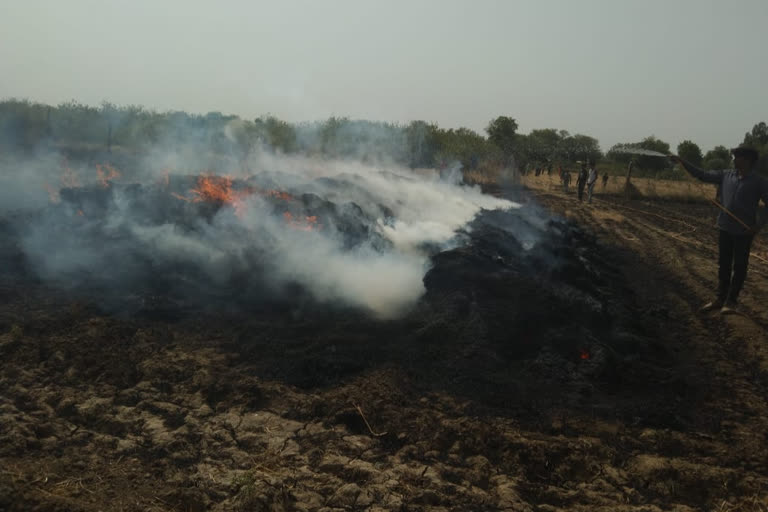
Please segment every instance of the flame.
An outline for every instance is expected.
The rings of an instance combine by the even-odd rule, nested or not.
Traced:
[[[300,218],[296,218],[289,212],[287,211],[283,213],[284,219],[290,228],[307,232],[315,230],[319,227],[318,222],[317,216],[306,216],[302,219]]]
[[[68,165],[67,159],[65,157],[61,159],[60,164],[62,169],[62,173],[60,179],[60,187],[57,189],[48,184],[44,184],[48,194],[51,203],[60,203],[60,188],[73,188],[81,186],[78,177]]]
[[[98,179],[102,187],[106,188],[110,186],[109,182],[121,176],[121,174],[119,171],[109,164],[102,164],[104,165],[96,164],[97,171],[97,175]],[[106,174],[102,168],[106,169],[107,173]]]
[[[591,358],[589,351],[585,350],[586,349],[581,349],[580,352],[580,359],[583,360],[587,360]]]
[[[47,191],[49,197],[49,201],[52,203],[58,203],[60,202],[60,198],[59,191],[53,188],[49,185],[46,183],[44,185]]]
[[[80,183],[78,178],[70,167],[64,163],[64,168],[61,179],[62,186],[65,188],[70,188],[79,187]]]
[[[253,194],[265,197],[270,197],[286,201],[291,201],[295,199],[291,194],[277,190],[266,190],[251,186],[240,189],[233,189],[233,177],[210,174],[198,176],[196,188],[190,190],[191,197],[171,192],[172,197],[188,202],[217,202],[231,205],[234,209],[237,216],[242,217],[246,208],[245,199]],[[312,215],[300,220],[294,219],[290,212],[285,212],[284,217],[291,227],[309,232],[317,227],[317,217]]]
[[[80,208],[77,212],[77,215],[81,217],[85,215],[84,214],[82,210]]]
[[[245,213],[245,206],[244,199],[252,193],[249,189],[238,191],[232,189],[232,178],[227,176],[207,175],[198,177],[196,188],[189,190],[193,197],[187,197],[174,193],[171,194],[177,198],[189,202],[219,202],[231,205],[235,210],[236,215],[240,217]]]
[[[280,191],[276,190],[268,190],[264,191],[262,195],[273,197],[286,201],[290,201],[294,199],[291,195],[285,192]]]

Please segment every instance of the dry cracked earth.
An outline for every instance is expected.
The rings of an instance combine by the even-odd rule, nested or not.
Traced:
[[[709,298],[715,282],[715,212],[706,205],[633,201],[603,196],[590,206],[554,190],[538,189],[527,206],[541,208],[555,219],[543,226],[545,251],[514,260],[516,248],[499,244],[497,231],[477,229],[474,245],[439,255],[426,279],[427,294],[411,313],[395,321],[374,321],[356,312],[322,309],[170,314],[128,315],[103,310],[97,300],[69,295],[18,273],[3,272],[0,284],[0,511],[499,511],[768,511],[768,315],[764,308],[768,265],[755,256],[745,290],[743,318],[697,314],[697,308]],[[767,246],[761,237],[754,248],[759,257]]]

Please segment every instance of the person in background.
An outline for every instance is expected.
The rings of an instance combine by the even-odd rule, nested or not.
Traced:
[[[562,179],[562,181],[564,193],[566,194],[568,193],[569,185],[571,180],[571,176],[569,171],[567,169],[562,172],[561,181]]]
[[[594,162],[590,162],[587,180],[588,196],[588,203],[592,203],[593,192],[598,177],[597,172],[595,168]]]
[[[606,187],[608,182],[609,177],[607,171],[603,174],[602,181],[603,190],[605,190]]]
[[[679,164],[691,175],[701,181],[718,185],[721,211],[718,216],[717,223],[719,229],[718,246],[718,288],[716,298],[702,307],[700,311],[704,312],[719,309],[722,314],[737,313],[738,298],[746,278],[751,245],[755,233],[762,227],[758,220],[757,213],[759,200],[768,206],[768,180],[756,173],[755,168],[759,158],[759,152],[751,147],[743,145],[731,150],[734,169],[718,171],[705,171],[675,155],[668,157],[674,162]]]
[[[581,169],[578,176],[577,181],[577,196],[579,201],[582,201],[583,197],[584,188],[586,184],[588,176],[587,168],[585,163],[581,163]]]

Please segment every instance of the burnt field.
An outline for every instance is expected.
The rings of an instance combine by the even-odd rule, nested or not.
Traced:
[[[370,197],[357,178],[279,186],[264,176],[248,181],[177,177],[149,186],[118,185],[62,188],[57,203],[32,211],[14,211],[0,220],[0,357],[0,510],[144,511],[261,510],[606,510],[768,510],[768,341],[765,335],[766,264],[754,259],[743,297],[749,318],[696,314],[715,284],[713,212],[705,206],[605,199],[590,207],[566,196],[522,189],[485,191],[510,203],[483,205],[445,241],[421,237],[414,247],[426,262],[414,295],[370,295],[369,289],[389,289],[375,278],[401,259],[348,259],[348,254],[387,254],[404,241],[398,220],[409,213]],[[275,266],[273,262],[324,244],[330,230],[337,245],[301,266]],[[245,197],[275,221],[241,231],[239,201]],[[338,267],[355,272],[355,283],[316,278]],[[189,241],[218,245],[222,259],[213,259]],[[182,250],[170,252],[157,239],[183,238]],[[413,283],[405,269],[393,284],[396,291]],[[282,234],[296,243],[281,247]],[[80,266],[82,247],[91,257]]]

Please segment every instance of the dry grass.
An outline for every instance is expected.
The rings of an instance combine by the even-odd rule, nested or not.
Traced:
[[[702,183],[692,179],[686,180],[669,180],[646,178],[632,178],[632,184],[643,197],[669,199],[692,202],[707,201],[715,198],[716,189],[714,185]],[[551,191],[562,191],[562,186],[558,176],[554,173],[549,176],[545,175],[537,176],[528,175],[521,177],[521,182],[532,189]],[[607,184],[604,189],[601,177],[595,187],[595,194],[622,195],[624,191],[625,181],[624,176],[610,176]],[[575,190],[575,176],[572,172],[572,179],[569,190]]]

